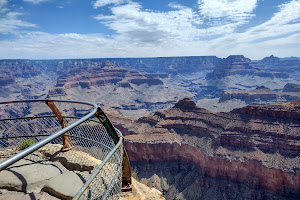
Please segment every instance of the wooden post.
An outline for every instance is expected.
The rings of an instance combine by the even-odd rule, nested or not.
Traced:
[[[64,119],[60,112],[54,103],[55,102],[47,101],[46,102],[46,103],[50,109],[51,109],[58,119],[60,124],[62,128],[65,128],[66,126],[66,124]],[[72,138],[66,135],[69,135],[69,132],[66,132],[62,137],[63,142],[63,146],[61,150],[62,151],[66,151],[70,150],[75,146],[72,146],[71,139]]]

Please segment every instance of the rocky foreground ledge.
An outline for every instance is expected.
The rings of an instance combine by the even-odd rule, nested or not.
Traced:
[[[138,175],[142,182],[161,191],[166,199],[279,199],[299,199],[300,191],[300,101],[295,101],[282,104],[266,106],[258,105],[253,105],[223,113],[216,113],[197,107],[192,100],[185,98],[177,103],[173,108],[156,112],[154,115],[143,117],[135,121],[121,120],[121,116],[113,118],[120,122],[116,125],[125,135],[125,144],[132,166],[138,170]]]
[[[60,152],[61,145],[53,144],[49,144],[4,170],[0,172],[0,199],[10,200],[11,199],[54,199],[72,199],[90,175],[92,169],[94,169],[102,162],[88,154],[81,151],[72,150],[67,152]],[[133,191],[122,193],[117,196],[113,197],[113,199],[118,198],[122,200],[141,199],[149,200],[164,199],[158,190],[146,186],[133,179]],[[103,169],[104,171],[98,179],[99,185],[96,186],[104,191],[104,184],[108,185],[110,180],[105,175],[114,173],[112,166],[106,165]],[[0,161],[4,160],[8,157],[16,153],[16,150],[9,149],[4,151],[0,151]],[[81,199],[86,199],[89,194],[85,193]],[[103,187],[101,188],[101,183]]]

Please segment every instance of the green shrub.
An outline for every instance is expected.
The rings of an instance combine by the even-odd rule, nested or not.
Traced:
[[[25,140],[19,144],[18,145],[18,150],[23,150],[31,146],[36,143],[38,142],[34,139],[28,139],[26,140]]]
[[[134,179],[138,180],[138,169],[137,168],[133,168],[131,171],[131,175]]]

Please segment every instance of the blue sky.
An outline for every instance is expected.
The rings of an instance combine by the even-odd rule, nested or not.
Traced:
[[[226,57],[233,54],[242,54],[252,59],[259,59],[273,54],[279,57],[300,56],[300,0],[186,0],[182,1],[160,0],[94,0],[90,1],[86,0],[0,0],[0,58],[54,59],[69,58],[141,57],[184,56],[194,56],[215,55],[219,57]]]

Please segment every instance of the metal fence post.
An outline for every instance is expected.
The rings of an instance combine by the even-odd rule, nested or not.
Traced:
[[[122,191],[130,191],[132,190],[131,183],[132,185],[131,174],[131,170],[129,161],[128,156],[123,143],[123,152],[122,171]],[[116,130],[106,115],[100,107],[98,107],[96,112],[95,117],[99,119],[99,120],[103,125],[114,140],[115,144],[117,144],[119,140],[119,138],[118,134]]]

